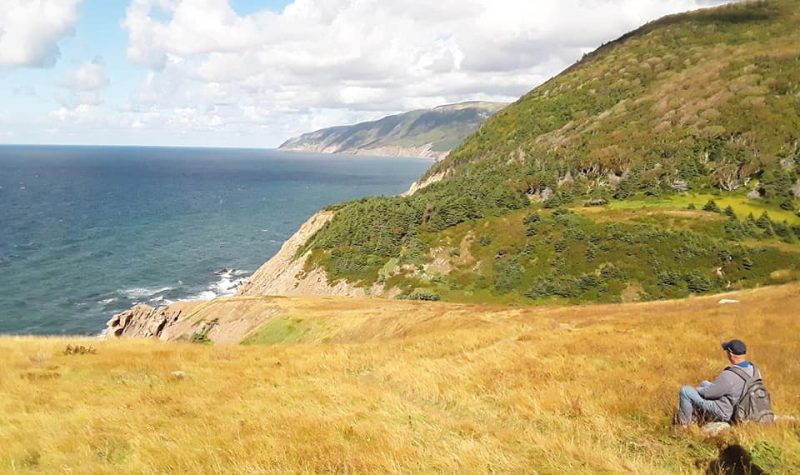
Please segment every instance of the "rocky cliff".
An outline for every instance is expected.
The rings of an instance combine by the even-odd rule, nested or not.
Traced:
[[[313,216],[302,225],[298,231],[285,242],[277,254],[258,269],[238,291],[237,295],[247,296],[262,295],[277,295],[288,296],[311,295],[364,296],[367,292],[363,289],[343,281],[333,283],[328,281],[327,275],[320,269],[306,269],[307,253],[298,257],[298,252],[305,243],[319,230],[334,218],[335,213],[328,211],[321,211]]]
[[[164,307],[155,308],[145,305],[139,305],[113,316],[107,323],[106,338],[151,338],[166,341],[182,340],[197,342],[212,342],[220,344],[237,344],[253,330],[271,318],[285,314],[287,310],[281,306],[279,299],[264,297],[257,298],[241,296],[205,301],[181,302]]]
[[[106,336],[110,338],[153,338],[163,340],[193,340],[212,341],[216,343],[238,343],[254,328],[265,320],[281,313],[280,308],[272,304],[265,296],[353,296],[380,295],[383,291],[382,286],[376,285],[369,289],[360,288],[345,281],[329,282],[326,273],[320,269],[306,270],[307,253],[298,257],[298,252],[305,243],[334,217],[335,213],[328,211],[321,211],[309,218],[291,238],[285,242],[278,253],[258,269],[238,291],[235,297],[209,301],[180,302],[169,306],[154,308],[147,305],[137,305],[112,317],[107,323]]]

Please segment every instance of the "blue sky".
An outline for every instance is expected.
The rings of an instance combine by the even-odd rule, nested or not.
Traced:
[[[645,22],[666,14],[720,2],[704,0],[559,0],[440,0],[434,4],[424,0],[41,0],[52,15],[31,10],[28,0],[0,0],[0,43],[0,143],[47,143],[273,147],[292,135],[327,126],[377,118],[391,113],[467,100],[510,101],[547,79],[593,48]]]

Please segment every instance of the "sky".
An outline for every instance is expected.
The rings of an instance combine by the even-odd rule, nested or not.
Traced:
[[[321,128],[372,120],[394,113],[471,100],[512,101],[580,59],[582,55],[647,22],[672,13],[721,4],[724,0],[15,0],[0,0],[0,143],[257,147],[275,147],[289,137]]]

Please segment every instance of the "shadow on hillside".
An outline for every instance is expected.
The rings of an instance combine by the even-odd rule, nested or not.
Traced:
[[[710,462],[706,471],[706,475],[768,475],[765,471],[753,463],[751,456],[742,446],[737,444],[725,447],[721,450],[718,458]]]

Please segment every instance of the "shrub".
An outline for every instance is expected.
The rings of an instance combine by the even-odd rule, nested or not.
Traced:
[[[584,203],[585,208],[586,207],[597,207],[604,206],[608,204],[608,200],[604,198],[594,198]]]
[[[527,214],[523,220],[523,224],[528,225],[538,223],[542,221],[542,219],[539,213],[534,212],[534,213]]]
[[[743,224],[738,221],[733,219],[726,222],[723,228],[726,235],[729,239],[736,240],[740,240],[744,239],[747,235],[743,228]]]
[[[208,337],[208,333],[216,326],[218,325],[219,321],[217,318],[203,324],[196,332],[192,334],[189,341],[192,343],[203,344],[211,344],[212,340]]]
[[[403,299],[411,300],[428,301],[439,301],[441,298],[439,294],[432,292],[422,291],[414,292],[405,296],[402,295],[398,298]]]
[[[511,259],[506,261],[502,261],[497,264],[496,263],[495,290],[501,293],[506,293],[517,287],[524,277],[525,269],[516,259]]]
[[[604,264],[600,270],[600,274],[604,279],[609,280],[615,279],[620,280],[625,280],[626,277],[623,271],[613,264]]]
[[[658,274],[657,278],[659,286],[668,287],[674,287],[678,285],[682,281],[682,277],[679,273],[670,271],[666,271]]]
[[[535,280],[532,287],[526,294],[529,298],[544,298],[552,296],[567,298],[574,296],[573,282],[569,279],[558,277],[554,278],[539,278]]]
[[[593,288],[598,287],[601,283],[601,279],[594,274],[584,274],[577,278],[575,282],[578,289],[585,292]]]
[[[713,288],[713,283],[710,278],[700,275],[692,273],[688,275],[685,279],[688,285],[689,290],[694,293],[703,293],[707,292]]]
[[[530,237],[535,236],[538,232],[538,227],[541,222],[541,216],[537,213],[530,213],[523,219],[523,223],[526,227],[526,235]]]
[[[754,222],[758,227],[765,230],[772,228],[773,223],[769,216],[769,215],[766,211]]]
[[[590,242],[587,246],[584,256],[587,261],[593,261],[598,253],[599,252],[598,248],[595,244],[591,243]]]
[[[704,205],[703,210],[706,211],[711,212],[720,213],[721,211],[719,207],[714,200],[710,200]]]

